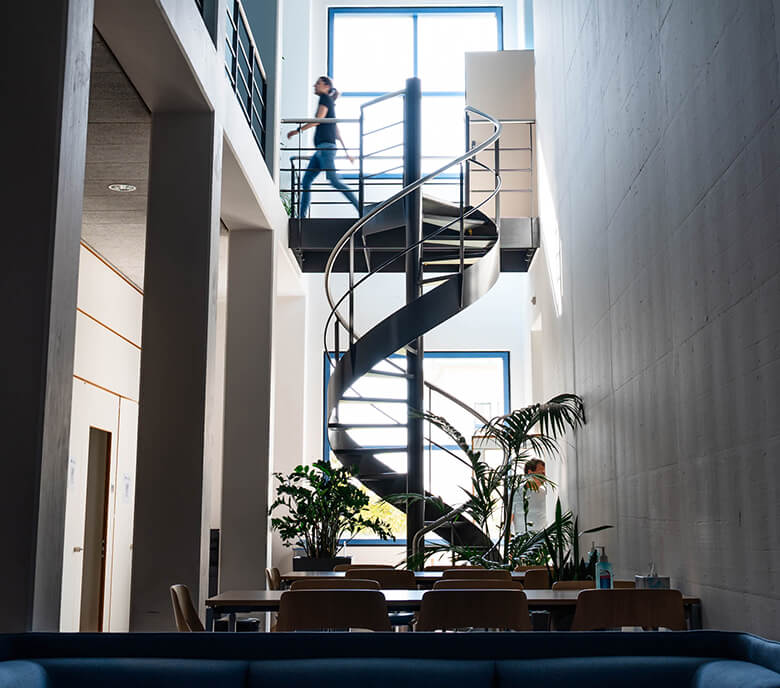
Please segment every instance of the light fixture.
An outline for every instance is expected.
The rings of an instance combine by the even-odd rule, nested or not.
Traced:
[[[128,193],[136,191],[137,187],[131,184],[119,183],[113,183],[108,185],[108,189],[115,192],[122,193]]]

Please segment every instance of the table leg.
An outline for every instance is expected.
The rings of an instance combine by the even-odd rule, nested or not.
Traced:
[[[688,625],[690,630],[699,630],[703,628],[702,619],[702,610],[700,602],[695,602],[688,606]]]
[[[228,628],[229,632],[236,632],[236,616],[235,612],[230,612],[228,619]]]
[[[214,632],[214,627],[216,612],[210,608],[206,611],[206,630],[210,632]]]

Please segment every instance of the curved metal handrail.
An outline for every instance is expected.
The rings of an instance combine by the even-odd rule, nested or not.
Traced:
[[[405,249],[365,275],[353,285],[336,301],[330,289],[330,278],[334,264],[343,249],[363,226],[386,209],[443,172],[472,158],[493,144],[502,134],[502,123],[497,119],[471,106],[466,106],[465,111],[476,115],[493,124],[494,132],[481,143],[437,169],[406,186],[389,198],[377,205],[367,214],[356,221],[339,240],[330,255],[325,269],[324,278],[326,293],[331,310],[326,320],[324,331],[324,348],[329,361],[333,363],[327,342],[327,332],[331,322],[335,316],[341,326],[355,339],[361,337],[350,325],[338,308],[365,281],[422,244],[433,239],[450,227],[461,220],[461,216],[456,217],[452,221]],[[484,424],[488,423],[487,419],[456,397],[430,382],[424,381],[426,387],[446,398],[468,412]],[[462,214],[463,219],[467,218],[493,199],[501,189],[501,180],[498,176],[493,192],[471,209]],[[403,94],[404,90],[382,95],[370,103],[379,102]],[[487,170],[491,168],[473,158],[472,162]],[[389,363],[399,370],[403,369],[392,361]]]
[[[492,122],[494,126],[494,132],[480,144],[437,169],[404,187],[391,197],[380,203],[353,224],[337,242],[327,261],[324,273],[324,278],[326,294],[331,310],[343,327],[357,338],[356,332],[350,329],[348,322],[339,311],[330,288],[330,278],[334,264],[345,245],[349,242],[350,238],[355,236],[360,229],[387,208],[405,197],[445,171],[473,157],[488,147],[498,139],[502,132],[502,125],[497,119],[471,106],[467,106],[464,111],[474,113]]]
[[[368,279],[381,271],[416,248],[435,238],[461,220],[461,215],[451,221],[394,255],[362,277],[347,290],[335,304],[326,320],[324,331],[324,347],[329,359],[332,360],[327,344],[327,331],[333,318],[338,316],[337,308],[348,298],[350,293],[354,293],[355,289]],[[502,183],[499,176],[495,187],[490,194],[475,206],[463,213],[462,218],[466,219],[492,200],[501,190]],[[476,160],[472,162],[489,171],[494,171],[483,163]],[[346,324],[340,319],[341,324],[348,329]],[[353,336],[359,339],[353,330]]]

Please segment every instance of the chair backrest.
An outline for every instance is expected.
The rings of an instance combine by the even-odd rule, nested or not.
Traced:
[[[687,630],[682,595],[679,590],[654,590],[616,589],[606,590],[594,589],[581,591],[578,596],[575,614],[570,630],[596,630],[618,628],[625,626],[639,626],[647,628],[668,628],[672,630]]]
[[[346,572],[345,579],[365,579],[377,581],[381,589],[416,589],[417,585],[414,572],[410,570],[377,568],[378,569],[351,569]]]
[[[385,599],[381,592],[376,590],[330,590],[305,590],[287,591],[281,594],[277,631],[309,631],[332,630],[365,629],[376,631],[391,631]]]
[[[521,582],[512,580],[480,579],[465,579],[452,578],[448,579],[444,579],[434,582],[433,590],[444,589],[506,589],[523,590],[523,586]]]
[[[386,568],[390,569],[395,568],[391,565],[387,564],[339,564],[333,567],[333,571],[345,571],[353,569],[363,569],[367,568],[371,569],[376,568]]]
[[[525,572],[523,579],[523,584],[525,589],[545,590],[550,588],[550,584],[549,575],[547,569],[530,569]]]
[[[453,569],[448,569],[442,572],[442,580],[455,579],[469,579],[474,580],[479,579],[483,579],[511,581],[512,577],[509,571],[501,569],[487,570],[489,569],[466,569],[457,568]]]
[[[205,630],[203,625],[194,607],[188,587],[183,584],[174,584],[170,588],[172,603],[177,630],[181,632],[201,632]]]
[[[483,590],[445,590],[437,589],[424,593],[415,631],[454,630],[472,628],[484,628],[508,630],[532,630],[525,593],[520,590],[503,589]]]
[[[379,590],[380,586],[377,581],[367,579],[324,577],[322,578],[307,578],[294,581],[290,586],[290,590],[323,589],[362,589]]]
[[[553,583],[552,590],[578,590],[591,589],[595,588],[595,581],[591,580],[561,580]]]
[[[272,568],[266,568],[265,571],[266,579],[268,587],[268,590],[281,590],[281,576],[278,568],[274,567]]]
[[[425,566],[424,569],[426,571],[444,571],[457,568],[464,570],[471,569],[484,570],[485,568],[484,566],[466,565],[435,565]]]

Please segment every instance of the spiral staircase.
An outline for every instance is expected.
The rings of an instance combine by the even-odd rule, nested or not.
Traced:
[[[416,486],[410,472],[394,470],[385,457],[394,454],[414,455],[413,441],[417,443],[417,457],[422,455],[422,421],[414,410],[421,409],[423,388],[441,395],[485,422],[478,414],[446,391],[418,379],[423,367],[404,366],[398,352],[405,351],[412,362],[424,352],[417,350],[425,334],[480,299],[496,283],[500,270],[499,191],[502,183],[496,172],[494,191],[475,208],[463,202],[468,195],[465,167],[473,164],[491,171],[476,155],[497,143],[502,126],[494,117],[469,107],[466,114],[491,122],[494,130],[486,139],[424,177],[419,171],[419,122],[409,121],[419,117],[419,105],[409,101],[419,97],[419,82],[411,88],[409,80],[406,90],[379,98],[405,97],[405,184],[399,192],[368,210],[339,240],[330,255],[325,270],[325,285],[331,312],[325,327],[325,347],[331,368],[327,391],[326,418],[330,448],[342,464],[353,468],[359,481],[380,497],[421,490],[421,472]],[[357,332],[354,323],[355,301],[370,292],[360,288],[402,255],[407,261],[407,303],[365,332]],[[331,277],[337,260],[346,252],[353,267],[356,253],[365,250],[365,236],[406,229],[407,247],[357,279],[352,269],[347,290],[334,296]],[[465,546],[484,547],[491,545],[480,530],[466,518],[441,519],[441,508],[429,503],[418,507],[417,522],[409,533],[430,529],[443,538]],[[441,201],[427,194],[424,184],[453,169],[460,170],[460,203]],[[406,393],[379,397],[360,394],[361,380],[374,377],[406,387]],[[397,443],[376,445],[369,437],[378,431],[386,435],[391,429],[398,439]],[[491,219],[480,209],[493,199],[496,215]],[[386,410],[394,405],[406,416],[405,422]],[[360,422],[343,419],[360,416]],[[359,406],[361,413],[348,412]],[[339,341],[346,342],[341,353]]]

